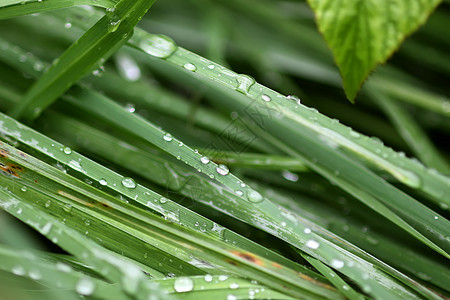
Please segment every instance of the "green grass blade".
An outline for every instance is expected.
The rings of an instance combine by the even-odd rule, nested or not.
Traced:
[[[364,296],[358,293],[351,287],[335,272],[330,268],[325,265],[319,261],[309,256],[303,255],[303,256],[311,265],[317,269],[332,282],[334,286],[340,290],[348,299],[353,300],[360,300],[364,299]],[[365,292],[369,292],[371,291],[366,289]]]
[[[166,296],[158,288],[148,282],[141,271],[134,265],[125,261],[117,255],[103,248],[61,223],[53,217],[37,210],[30,205],[18,200],[10,191],[9,193],[1,189],[0,192],[0,206],[8,212],[40,232],[50,239],[57,238],[60,246],[67,249],[71,253],[95,266],[96,271],[108,278],[121,283],[124,292],[136,295],[141,295],[139,298],[150,293],[158,293],[163,300]],[[93,293],[92,283],[88,283],[90,287],[89,291]]]
[[[450,168],[447,162],[437,150],[429,139],[427,135],[417,123],[400,104],[396,103],[394,99],[392,99],[385,95],[374,90],[370,89],[369,92],[382,108],[388,116],[391,121],[402,136],[408,143],[418,158],[422,160],[425,165],[438,171],[444,174],[450,174]]]
[[[7,271],[19,276],[28,276],[32,279],[42,282],[55,289],[61,289],[73,291],[83,292],[83,286],[86,282],[90,283],[95,287],[90,295],[94,297],[114,299],[127,299],[126,295],[116,286],[107,283],[96,278],[86,276],[82,273],[72,269],[69,265],[63,262],[58,262],[54,263],[48,261],[37,253],[30,251],[19,251],[16,249],[0,246],[0,257],[2,261],[0,265],[0,269]],[[67,292],[66,299],[78,299],[72,294]]]
[[[25,15],[39,13],[66,8],[79,5],[89,5],[102,7],[107,8],[111,7],[115,5],[116,1],[110,0],[100,0],[102,1],[94,0],[47,0],[43,3],[37,0],[17,0],[5,1],[7,0],[0,2],[0,20]]]
[[[75,82],[89,71],[101,60],[105,60],[127,40],[130,36],[139,19],[143,16],[154,2],[141,0],[137,1],[122,0],[112,8],[89,30],[60,56],[40,79],[32,87],[27,93],[17,107],[12,111],[12,115],[23,118],[28,121],[30,121],[39,116],[42,111],[70,87]]]

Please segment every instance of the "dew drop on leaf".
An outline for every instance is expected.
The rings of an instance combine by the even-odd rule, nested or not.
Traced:
[[[233,284],[230,284],[230,289],[235,289],[239,288],[239,284],[235,283],[231,283]]]
[[[152,35],[142,39],[139,44],[140,48],[150,55],[161,58],[167,58],[171,55],[177,50],[177,46],[173,40],[166,36],[162,35]]]
[[[204,156],[202,157],[200,158],[202,159],[200,159],[203,164],[208,164],[210,161],[208,157]]]
[[[100,185],[106,186],[108,184],[106,180],[107,179],[100,179],[99,181]]]
[[[81,278],[78,282],[76,286],[76,291],[81,295],[87,296],[91,295],[94,292],[95,288],[95,284],[88,278]]]
[[[331,262],[331,266],[336,269],[340,269],[344,266],[344,262],[340,260],[336,259],[332,259]]]
[[[42,279],[42,275],[39,270],[35,269],[31,270],[28,274],[30,278],[34,280],[38,280]]]
[[[208,274],[206,274],[204,278],[205,281],[207,282],[211,282],[213,279],[212,275]]]
[[[251,76],[245,75],[236,75],[235,78],[238,83],[238,85],[236,89],[239,92],[244,94],[248,94],[250,88],[255,82],[255,81]]]
[[[287,98],[288,99],[295,102],[295,103],[300,104],[301,102],[300,98],[298,96],[294,95],[288,95]]]
[[[190,63],[185,63],[183,67],[187,70],[192,71],[196,71],[197,69],[197,68],[194,64]]]
[[[227,175],[229,174],[229,170],[228,167],[222,164],[219,164],[216,169],[217,173],[219,173],[221,175]]]
[[[163,138],[164,140],[169,142],[173,140],[173,138],[171,134],[168,133],[164,135]]]
[[[271,97],[265,94],[264,93],[261,97],[262,100],[266,102],[270,102],[271,101]]]
[[[308,240],[306,243],[306,245],[308,248],[315,249],[319,248],[319,244],[320,245],[317,241],[313,240]]]
[[[247,195],[249,201],[255,203],[261,202],[264,199],[262,195],[258,192],[254,190],[250,190]]]
[[[136,181],[135,183],[134,179],[127,177],[125,177],[122,181],[122,185],[126,187],[127,188],[136,188]]]
[[[188,277],[180,277],[176,279],[174,283],[174,287],[175,291],[180,292],[187,292],[192,291],[194,287],[194,283],[192,279]]]
[[[25,275],[26,271],[25,271],[24,267],[23,267],[19,265],[18,266],[14,266],[12,269],[12,273],[18,276],[22,276]]]

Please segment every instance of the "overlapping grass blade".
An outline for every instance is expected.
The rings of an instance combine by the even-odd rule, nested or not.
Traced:
[[[19,201],[13,193],[0,188],[0,205],[5,210],[51,239],[57,238],[59,246],[95,267],[96,272],[102,274],[105,278],[119,283],[124,292],[134,295],[141,299],[146,299],[145,295],[153,293],[159,294],[161,299],[168,298],[155,285],[148,282],[142,272],[133,264],[125,261],[118,255],[109,251],[95,243],[87,239],[79,233],[69,228],[63,224],[54,217],[37,210],[31,205],[23,201]],[[94,291],[93,282],[88,282],[90,294]],[[2,175],[2,186],[6,178]]]
[[[450,174],[450,168],[446,161],[434,146],[426,134],[422,129],[400,104],[397,103],[392,99],[383,94],[369,88],[369,92],[373,97],[375,101],[380,105],[393,123],[399,132],[408,143],[415,154],[426,166],[437,170],[443,174]]]
[[[24,97],[20,104],[15,107],[11,114],[24,119],[30,121],[39,116],[42,111],[70,87],[75,82],[89,71],[101,60],[105,60],[119,48],[130,36],[137,23],[147,11],[154,2],[141,0],[135,1],[131,1],[121,0],[112,8],[91,28],[78,40],[69,47],[53,64],[47,71],[30,89]]]
[[[111,0],[47,0],[44,2],[36,0],[5,0],[0,3],[0,20],[25,15],[39,13],[66,8],[79,5],[89,5],[102,7],[106,8],[113,7],[117,1]]]
[[[42,163],[27,155],[25,159],[13,148],[5,144],[1,146],[8,155],[8,159],[22,166],[21,180],[33,182],[40,179],[40,187],[35,186],[28,186],[26,194],[30,199],[21,199],[27,201],[38,198],[34,193],[45,187],[66,200],[71,200],[71,207],[70,211],[73,216],[78,209],[93,218],[92,222],[97,219],[126,232],[132,236],[137,237],[154,246],[161,247],[166,244],[166,251],[175,251],[180,259],[187,260],[191,262],[194,257],[202,257],[204,266],[209,268],[218,262],[222,267],[227,266],[230,270],[253,278],[262,283],[295,297],[302,296],[315,298],[317,294],[327,298],[333,298],[339,296],[327,286],[323,287],[307,276],[302,279],[298,273],[277,264],[272,264],[264,258],[250,254],[252,259],[248,258],[234,247],[217,240],[211,241],[203,234],[171,224],[157,216],[142,213],[139,209],[124,204],[119,206],[120,200],[113,197],[100,197],[102,193],[96,189]],[[56,233],[58,240],[58,244],[62,245],[59,237],[62,233],[52,229],[55,224],[52,222],[38,228],[49,238],[55,238],[51,233]],[[34,171],[50,179],[59,178],[58,183],[67,188],[63,190],[59,187],[43,182],[42,178],[37,177],[29,171]],[[9,207],[21,205],[22,201],[15,200],[15,202],[5,202],[4,207],[10,213]],[[14,189],[14,183],[8,183],[11,179],[1,178],[3,186]],[[31,201],[40,206],[42,210],[52,209],[53,204],[43,203],[38,203]],[[72,226],[78,227],[77,230],[84,230],[74,224],[80,224],[83,219],[81,217],[78,222],[74,222]],[[18,213],[14,210],[13,214],[23,216],[24,209]],[[182,249],[195,256],[184,256]],[[94,229],[93,225],[86,224],[87,229]],[[114,228],[109,228],[110,234],[114,234]],[[93,209],[98,206],[102,209]],[[69,219],[64,222],[69,224]],[[127,215],[126,219],[123,214]]]
[[[32,279],[40,281],[57,290],[61,289],[73,291],[83,292],[83,284],[89,289],[89,284],[94,287],[89,296],[112,299],[126,299],[126,295],[116,286],[94,277],[90,277],[74,269],[69,265],[63,262],[50,262],[43,257],[38,253],[10,248],[4,246],[0,246],[0,257],[2,261],[0,268],[5,271],[12,271],[14,275],[23,276],[28,276]],[[67,293],[64,299],[78,299],[73,294]]]

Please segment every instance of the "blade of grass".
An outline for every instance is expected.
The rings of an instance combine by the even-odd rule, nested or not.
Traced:
[[[117,1],[111,0],[47,0],[44,2],[36,0],[5,0],[0,3],[0,20],[20,16],[31,14],[39,13],[66,8],[78,5],[89,5],[101,7],[106,8],[113,7]]]
[[[130,263],[125,261],[117,255],[107,250],[93,242],[87,239],[80,234],[61,223],[51,216],[35,209],[30,205],[16,199],[15,195],[0,188],[0,207],[48,237],[49,238],[58,238],[58,244],[69,252],[93,265],[100,274],[113,281],[119,282],[124,292],[135,295],[140,299],[146,299],[145,295],[156,293],[162,299],[170,299],[165,295],[155,286],[147,281],[145,277],[137,267]],[[92,290],[92,282],[89,283],[89,291],[92,293],[96,286]],[[5,179],[2,175],[1,179]]]
[[[431,168],[433,168],[444,174],[450,174],[450,168],[448,164],[429,139],[427,135],[417,123],[400,104],[396,103],[394,99],[390,98],[384,94],[368,87],[367,91],[378,105],[382,108],[396,128],[397,130],[408,143],[418,158],[422,160],[424,164]]]
[[[41,78],[30,89],[19,104],[11,112],[12,116],[23,118],[29,122],[39,116],[42,111],[62,94],[75,82],[88,72],[100,60],[105,60],[121,46],[131,35],[134,27],[155,1],[149,1],[141,0],[135,1],[121,0],[112,8],[91,28],[59,57]]]
[[[83,295],[83,284],[91,284],[95,287],[89,296],[112,299],[127,299],[126,295],[116,286],[107,283],[97,278],[89,277],[82,273],[72,269],[69,265],[62,262],[50,263],[38,254],[31,251],[20,251],[0,245],[0,257],[2,261],[0,265],[0,269],[7,271],[19,276],[28,276],[32,279],[44,283],[49,286],[56,289],[63,289],[77,292]],[[78,299],[73,294],[67,293],[64,299]]]

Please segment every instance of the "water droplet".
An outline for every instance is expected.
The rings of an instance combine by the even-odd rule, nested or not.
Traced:
[[[197,68],[194,64],[190,63],[185,63],[183,67],[187,70],[192,71],[196,71],[197,69]]]
[[[99,181],[100,185],[106,186],[108,184],[106,180],[107,179],[100,179]]]
[[[38,280],[42,279],[42,275],[39,270],[35,269],[31,270],[28,274],[30,278],[34,280]]]
[[[163,197],[161,197],[159,201],[162,205],[163,204],[167,202],[169,200],[167,198]]]
[[[297,182],[298,180],[298,175],[294,173],[290,172],[286,170],[284,171],[282,171],[282,176],[287,180],[293,182]]]
[[[281,224],[281,226],[285,227],[286,225],[287,227],[287,223],[284,221],[282,221]]]
[[[213,280],[213,276],[209,274],[207,274],[204,276],[204,280],[207,282],[211,282]]]
[[[73,26],[72,25],[70,22],[66,22],[68,23],[65,23],[64,27],[67,29],[69,29]]]
[[[27,191],[27,187],[26,186],[22,186],[24,187],[21,187],[21,191],[26,192]]]
[[[36,62],[33,67],[34,69],[35,70],[39,72],[43,70],[44,69],[44,65],[40,62]]]
[[[311,233],[311,229],[307,228],[305,228],[304,231],[305,234],[310,234]]]
[[[204,156],[202,157],[200,158],[202,159],[200,159],[203,164],[208,164],[210,161],[208,157]]]
[[[56,268],[60,271],[65,272],[63,273],[68,273],[72,271],[72,270],[71,266],[65,263],[61,262],[57,262],[56,264]]]
[[[128,112],[133,113],[135,112],[135,108],[134,104],[130,103],[129,103],[125,105],[124,109]]]
[[[340,268],[344,267],[344,262],[341,260],[336,259],[332,259],[331,262],[331,266],[335,268],[336,269],[342,269]]]
[[[218,281],[224,281],[228,279],[229,277],[226,275],[219,275],[218,279],[220,280]]]
[[[171,134],[167,133],[163,136],[164,140],[169,142],[173,140],[173,138]]]
[[[23,267],[19,265],[18,266],[14,266],[12,269],[12,273],[18,276],[22,276],[25,275],[26,271],[25,271],[24,267]]]
[[[260,193],[254,190],[250,190],[247,194],[248,196],[248,200],[251,202],[256,203],[260,202],[264,199]]]
[[[313,240],[308,240],[306,243],[306,245],[308,248],[315,249],[319,248],[320,244],[317,241]]]
[[[229,288],[230,286],[230,289],[235,289],[239,288],[239,284],[235,283],[231,283],[233,284],[230,284]]]
[[[63,151],[64,153],[69,155],[70,153],[71,155],[72,151],[69,147],[64,147]]]
[[[134,179],[127,177],[125,177],[122,181],[122,185],[128,188],[136,188],[136,181],[135,183]]]
[[[237,190],[235,193],[239,196],[243,196],[244,193],[240,190]]]
[[[288,95],[287,98],[288,99],[295,102],[295,103],[300,104],[301,102],[300,98],[298,96],[294,95]]]
[[[138,65],[134,59],[132,57],[125,54],[118,54],[120,55],[116,55],[116,62],[118,70],[121,76],[126,80],[132,82],[139,80],[141,77],[141,71]]]
[[[99,68],[94,70],[93,72],[92,70],[92,74],[97,77],[99,77],[103,75],[104,71],[105,71],[104,66],[100,66]]]
[[[187,277],[180,277],[176,279],[174,283],[174,287],[175,291],[180,292],[188,292],[193,290],[194,284],[193,280],[191,278]]]
[[[144,38],[139,42],[139,47],[147,53],[153,56],[161,58],[167,58],[171,55],[177,50],[177,46],[173,40],[166,36],[162,35],[151,35]]]
[[[70,213],[71,209],[72,209],[72,205],[70,204],[64,204],[63,207],[62,207],[65,212]]]
[[[245,75],[236,75],[235,78],[236,79],[238,83],[238,87],[235,89],[239,92],[244,94],[248,94],[250,88],[255,82],[255,81],[251,76]]]
[[[47,235],[50,231],[52,227],[52,223],[51,222],[47,222],[43,227],[41,230],[41,233],[45,235]]]
[[[20,215],[22,212],[23,211],[22,208],[18,208],[17,213],[18,214]]]
[[[227,300],[235,300],[238,298],[234,295],[232,294],[228,294],[230,295],[227,295]]]
[[[81,278],[76,285],[76,292],[80,294],[81,295],[88,296],[92,294],[94,292],[95,288],[95,284],[88,278]]]
[[[227,175],[229,174],[229,170],[228,167],[222,164],[219,164],[216,169],[217,173],[219,173],[221,175]]]
[[[211,64],[207,66],[209,70],[210,69],[214,69],[216,67],[212,64]]]
[[[434,216],[434,219],[437,220],[438,218],[438,216]]]
[[[114,22],[112,19],[108,25],[108,32],[115,32],[117,30],[121,23],[121,20],[115,20]]]
[[[262,100],[266,102],[270,102],[271,101],[271,97],[265,94],[264,93],[261,97]]]

